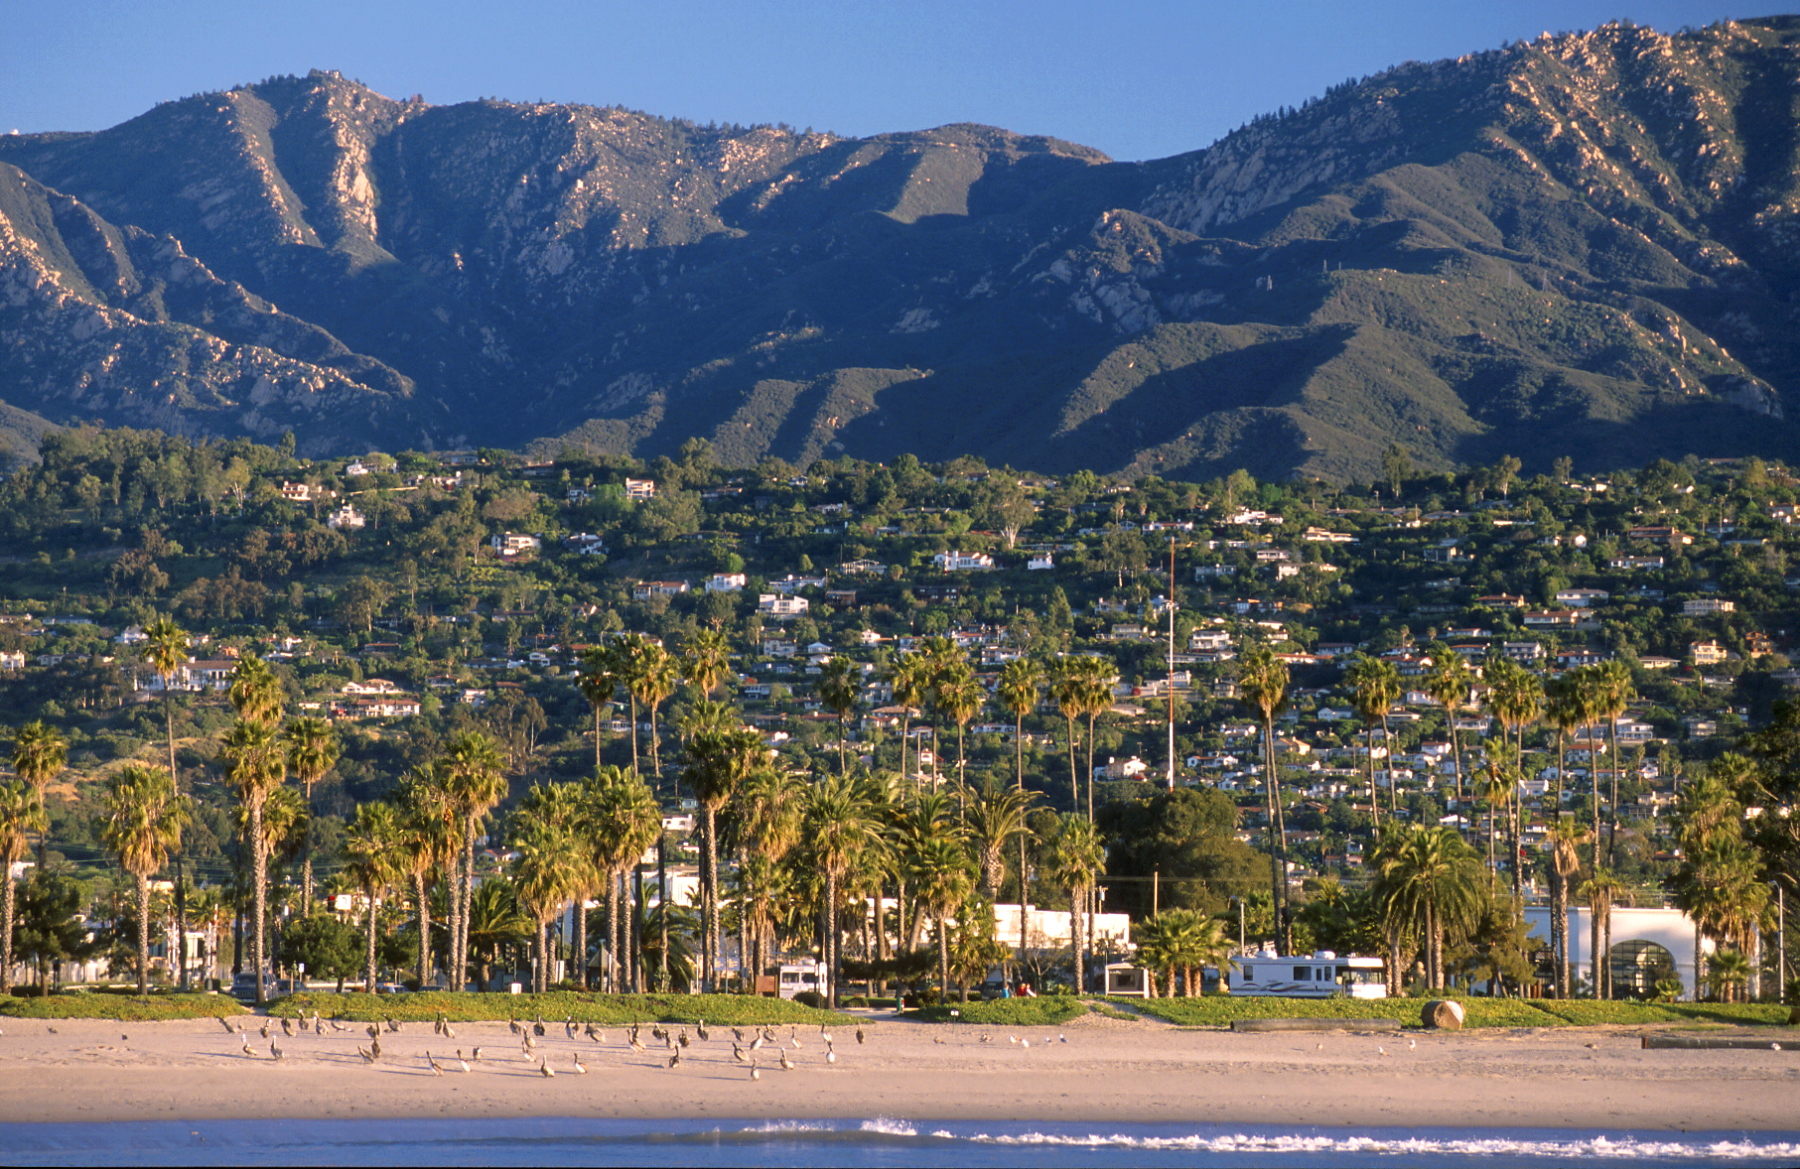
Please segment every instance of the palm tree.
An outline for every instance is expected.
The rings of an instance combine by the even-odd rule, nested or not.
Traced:
[[[1583,696],[1577,675],[1572,670],[1550,680],[1544,684],[1544,718],[1556,731],[1558,756],[1554,806],[1560,811],[1563,799],[1565,764],[1565,744],[1571,732],[1585,724],[1587,716],[1583,706]]]
[[[1113,691],[1119,680],[1117,667],[1109,658],[1089,657],[1083,659],[1083,673],[1081,682],[1082,712],[1087,718],[1088,759],[1088,817],[1091,822],[1094,814],[1094,797],[1093,780],[1095,745],[1095,724],[1097,717],[1110,711],[1114,702]]]
[[[750,975],[762,971],[764,947],[773,919],[773,902],[783,883],[781,863],[799,843],[803,808],[795,778],[790,772],[773,766],[755,768],[730,802],[731,836],[740,859],[740,955]],[[876,908],[879,915],[879,889]]]
[[[879,835],[861,786],[844,776],[823,778],[808,791],[804,808],[802,836],[809,857],[824,878],[825,956],[830,974],[829,1007],[836,1009],[841,968],[839,949],[839,896],[841,881],[860,855],[879,846]]]
[[[1513,768],[1514,777],[1523,778],[1522,739],[1525,727],[1538,719],[1542,709],[1543,689],[1538,676],[1502,657],[1490,665],[1491,686],[1486,705],[1504,728],[1515,733]],[[1511,835],[1515,845],[1510,862],[1512,873],[1512,895],[1515,902],[1522,900],[1522,870],[1517,845],[1520,831],[1516,801],[1508,805],[1515,809]]]
[[[345,874],[362,888],[367,904],[365,985],[369,993],[374,993],[377,983],[378,914],[381,898],[405,873],[404,826],[402,816],[392,804],[380,801],[361,804],[344,838]]]
[[[702,983],[708,991],[715,989],[719,918],[718,913],[717,837],[718,813],[767,753],[761,736],[743,729],[701,732],[688,740],[682,779],[702,807],[705,841],[703,860],[703,952]]]
[[[263,815],[270,793],[281,784],[285,774],[285,760],[277,737],[269,724],[240,718],[221,743],[221,754],[228,764],[227,779],[232,786],[244,815],[244,843],[251,853],[252,869],[251,876],[254,919],[253,951],[258,1005],[266,1001],[265,984],[268,847],[264,836]]]
[[[941,1001],[948,1001],[950,969],[949,952],[951,944],[949,919],[967,899],[972,887],[969,857],[958,838],[946,834],[924,841],[908,862],[913,875],[919,901],[937,922]]]
[[[1039,701],[1043,675],[1040,665],[1032,659],[1017,658],[1003,666],[996,688],[996,695],[1003,707],[1015,716],[1015,790],[1023,795],[1023,718],[1034,710]],[[1020,833],[1019,840],[1020,953],[1027,945],[1026,883],[1026,834]]]
[[[966,819],[967,832],[974,849],[982,888],[989,901],[997,901],[1000,886],[1005,876],[1005,847],[1016,837],[1022,838],[1029,835],[1028,815],[1035,798],[1020,788],[990,788],[972,804]]]
[[[1378,896],[1386,919],[1421,938],[1425,944],[1427,985],[1434,990],[1444,985],[1443,955],[1446,933],[1451,930],[1472,927],[1482,906],[1474,854],[1455,830],[1445,826],[1413,825],[1384,839],[1377,858]]]
[[[1058,887],[1068,890],[1070,895],[1070,922],[1076,994],[1085,991],[1084,955],[1085,947],[1082,926],[1082,908],[1086,892],[1091,888],[1104,865],[1105,855],[1094,824],[1071,812],[1060,817],[1056,834],[1046,841],[1045,877]]]
[[[1375,780],[1374,730],[1377,718],[1383,722],[1384,746],[1387,742],[1387,713],[1400,694],[1399,676],[1396,668],[1384,660],[1360,653],[1346,674],[1346,680],[1352,688],[1352,705],[1364,725],[1368,760],[1368,784],[1371,801],[1372,821],[1378,832],[1380,823],[1379,804]],[[1389,769],[1391,792],[1393,785],[1391,761]]]
[[[479,822],[506,794],[502,757],[499,748],[491,738],[479,732],[470,731],[457,736],[447,747],[444,757],[449,779],[448,793],[461,822],[459,835],[463,853],[460,876],[461,889],[451,908],[454,918],[448,960],[453,989],[461,989],[466,983],[468,940],[468,910],[473,892],[474,848]]]
[[[680,680],[680,663],[657,643],[644,639],[638,651],[637,667],[631,678],[634,699],[647,705],[650,717],[652,768],[656,781],[655,785],[659,790],[661,775],[659,738],[657,720],[660,705],[677,691]]]
[[[173,780],[163,772],[130,764],[109,777],[103,808],[106,823],[102,831],[102,843],[136,882],[138,930],[138,995],[148,994],[150,877],[167,862],[171,848],[178,847],[180,836],[190,817],[186,802],[175,793]]]
[[[883,678],[891,687],[894,702],[903,710],[903,724],[900,748],[900,770],[903,776],[908,774],[906,766],[906,749],[909,738],[910,718],[913,711],[922,706],[929,690],[929,670],[924,656],[919,654],[903,654],[883,672]]]
[[[1268,831],[1273,905],[1276,917],[1276,929],[1284,951],[1291,948],[1288,932],[1284,875],[1287,847],[1279,788],[1276,775],[1273,720],[1286,704],[1289,675],[1285,664],[1274,656],[1272,649],[1264,643],[1247,646],[1240,659],[1239,689],[1244,698],[1260,715],[1264,731],[1265,773],[1269,827]]]
[[[1610,999],[1612,995],[1610,970],[1611,926],[1610,916],[1615,897],[1624,887],[1610,870],[1599,866],[1577,892],[1590,902],[1590,949],[1592,961],[1591,974],[1594,994],[1597,999]]]
[[[607,964],[604,981],[607,991],[618,993],[622,935],[619,909],[622,898],[629,897],[628,874],[661,833],[661,814],[653,795],[643,783],[621,768],[600,768],[584,782],[581,834],[588,848],[590,863],[608,882]]]
[[[838,752],[840,759],[840,773],[846,772],[845,746],[847,717],[858,701],[860,690],[854,665],[848,659],[841,656],[833,656],[822,666],[817,692],[822,704],[836,713],[839,724]]]
[[[1587,830],[1572,819],[1565,819],[1559,816],[1550,829],[1549,838],[1552,848],[1551,888],[1552,902],[1552,947],[1556,978],[1556,995],[1560,998],[1571,998],[1573,989],[1568,930],[1568,910],[1573,878],[1580,874],[1579,845],[1587,839]]]
[[[15,733],[12,766],[15,773],[33,787],[41,802],[50,783],[66,766],[68,743],[60,732],[42,721],[38,720],[24,725]],[[47,862],[47,835],[39,834],[39,870],[45,869]]]
[[[456,814],[448,793],[447,775],[440,760],[409,773],[400,784],[401,836],[400,853],[405,874],[411,879],[417,910],[419,956],[417,974],[421,989],[428,988],[431,980],[432,959],[431,900],[429,895],[432,873],[441,866],[454,866],[456,854]]]
[[[683,676],[702,691],[709,699],[718,686],[732,675],[729,658],[729,644],[724,634],[716,629],[697,631],[688,641],[682,654],[681,671]]]
[[[959,662],[956,667],[940,679],[937,707],[956,724],[958,731],[958,765],[957,778],[959,807],[962,803],[966,786],[966,757],[964,734],[967,725],[980,710],[987,695],[967,662]]]
[[[1051,694],[1067,724],[1072,795],[1072,806],[1080,808],[1081,798],[1076,750],[1077,738],[1075,727],[1076,720],[1085,710],[1084,668],[1078,658],[1066,656],[1055,659],[1050,669],[1048,681]]]
[[[1599,713],[1603,715],[1612,728],[1610,765],[1611,777],[1609,819],[1607,842],[1608,863],[1613,864],[1619,817],[1618,790],[1619,769],[1617,720],[1624,714],[1634,695],[1630,670],[1624,661],[1616,658],[1599,665],[1594,697]]]
[[[533,992],[546,993],[551,956],[548,945],[548,923],[569,899],[579,896],[583,885],[590,880],[588,861],[567,818],[567,801],[545,789],[534,787],[513,819],[513,846],[516,851],[513,881],[520,906],[536,926]]]
[[[17,883],[11,877],[12,866],[28,856],[30,833],[44,831],[47,824],[42,799],[34,787],[18,779],[0,784],[0,880],[4,887],[0,895],[0,997],[10,993],[13,961],[13,932]]]
[[[1457,713],[1468,700],[1470,692],[1471,672],[1464,656],[1452,650],[1447,650],[1439,655],[1426,679],[1425,690],[1445,711],[1446,727],[1452,750],[1457,797],[1459,801],[1463,798],[1463,774],[1460,762],[1460,742],[1456,727]]]
[[[301,783],[306,809],[310,815],[314,787],[334,766],[340,756],[340,746],[332,724],[321,718],[309,717],[294,720],[287,725],[282,735],[286,748],[286,767]],[[309,840],[303,864],[302,891],[302,916],[310,915],[312,896],[312,850]]]
[[[266,662],[254,656],[242,657],[230,673],[228,685],[228,697],[241,720],[260,724],[272,724],[279,720],[283,695],[280,682]]]
[[[584,651],[581,657],[577,675],[577,687],[593,709],[594,723],[594,750],[595,766],[600,767],[600,722],[603,709],[612,703],[620,680],[613,671],[616,663],[616,656],[608,646],[594,646]]]

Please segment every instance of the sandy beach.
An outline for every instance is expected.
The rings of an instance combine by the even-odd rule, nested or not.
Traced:
[[[538,1043],[556,1076],[546,1079],[504,1023],[460,1025],[452,1042],[419,1023],[382,1036],[382,1059],[371,1067],[356,1052],[363,1030],[275,1036],[286,1058],[273,1060],[258,1017],[241,1017],[251,1049],[213,1020],[124,1025],[99,1021],[5,1020],[0,1029],[0,1122],[266,1118],[518,1117],[1047,1119],[1092,1121],[1417,1126],[1533,1126],[1601,1129],[1782,1131],[1800,1128],[1800,1051],[1643,1050],[1637,1029],[1484,1030],[1454,1034],[1262,1033],[1184,1030],[1156,1022],[1085,1018],[1063,1028],[1009,1032],[872,1019],[835,1028],[836,1062],[829,1063],[817,1028],[777,1032],[794,1068],[784,1072],[774,1048],[762,1049],[760,1081],[733,1058],[730,1029],[714,1029],[710,1042],[693,1041],[674,1070],[661,1046],[633,1053],[620,1030],[571,1042],[557,1025]],[[480,1046],[483,1056],[464,1074],[452,1053]],[[426,1065],[427,1049],[451,1068],[440,1077]]]

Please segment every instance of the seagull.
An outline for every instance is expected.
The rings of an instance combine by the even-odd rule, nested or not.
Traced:
[[[1021,1041],[1022,1047],[1026,1049],[1031,1048],[1029,1037]],[[942,1042],[941,1038],[938,1042]]]
[[[1415,1039],[1409,1037],[1408,1042],[1408,1049],[1411,1050],[1416,1049],[1417,1044]]]
[[[1384,1047],[1378,1045],[1377,1052],[1379,1056],[1384,1056],[1387,1054]]]
[[[1017,1035],[1010,1035],[1009,1038],[1009,1044],[1017,1045],[1019,1041]]]
[[[427,1050],[425,1053],[430,1070],[434,1076],[443,1076],[443,1069]]]
[[[1066,1036],[1059,1033],[1058,1042],[1066,1044],[1067,1042]]]
[[[554,1077],[556,1073],[547,1065],[547,1057],[545,1057],[540,1064],[540,1073],[543,1077],[548,1078]]]

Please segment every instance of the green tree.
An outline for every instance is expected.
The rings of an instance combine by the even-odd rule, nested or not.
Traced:
[[[13,945],[17,882],[11,876],[12,866],[27,856],[31,832],[44,832],[47,824],[41,797],[33,785],[16,780],[0,784],[0,882],[4,883],[0,895],[0,996],[11,991],[11,974],[14,958]]]
[[[159,771],[130,764],[109,776],[103,805],[104,823],[102,842],[124,870],[133,876],[137,892],[138,995],[148,994],[150,900],[149,879],[167,863],[170,850],[178,845],[181,832],[190,819],[186,801],[176,794],[171,777]]]
[[[1454,829],[1429,825],[1412,825],[1384,836],[1375,856],[1379,895],[1385,917],[1397,929],[1418,936],[1425,949],[1427,986],[1434,989],[1444,986],[1444,949],[1447,933],[1465,933],[1473,926],[1482,903],[1474,854]]]
[[[1042,863],[1046,878],[1053,886],[1067,890],[1070,897],[1070,919],[1074,977],[1077,994],[1085,990],[1085,951],[1087,946],[1082,923],[1084,899],[1104,866],[1104,852],[1094,824],[1074,813],[1059,817],[1056,833],[1046,841]]]
[[[373,994],[378,983],[377,951],[379,910],[383,895],[405,875],[405,846],[403,817],[395,805],[378,801],[359,805],[355,820],[344,837],[345,874],[362,889],[366,903],[366,930],[365,989]]]
[[[294,720],[285,727],[282,736],[285,749],[286,768],[301,782],[305,807],[309,816],[312,809],[314,787],[335,765],[341,753],[337,735],[331,724],[324,719],[308,717]],[[312,847],[308,840],[303,865],[302,892],[302,917],[310,915],[312,900]]]
[[[1286,706],[1289,677],[1285,663],[1275,657],[1270,646],[1258,643],[1247,647],[1240,658],[1239,690],[1244,699],[1260,716],[1263,728],[1268,825],[1267,836],[1270,856],[1272,899],[1284,951],[1291,948],[1284,873],[1288,849],[1276,765],[1273,723],[1276,715]]]

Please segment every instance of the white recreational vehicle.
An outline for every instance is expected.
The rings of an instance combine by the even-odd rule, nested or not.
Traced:
[[[1332,951],[1323,950],[1311,955],[1278,956],[1267,951],[1237,959],[1237,971],[1229,976],[1231,993],[1239,995],[1322,998],[1333,997],[1379,999],[1387,997],[1382,959],[1373,957],[1339,956]]]

